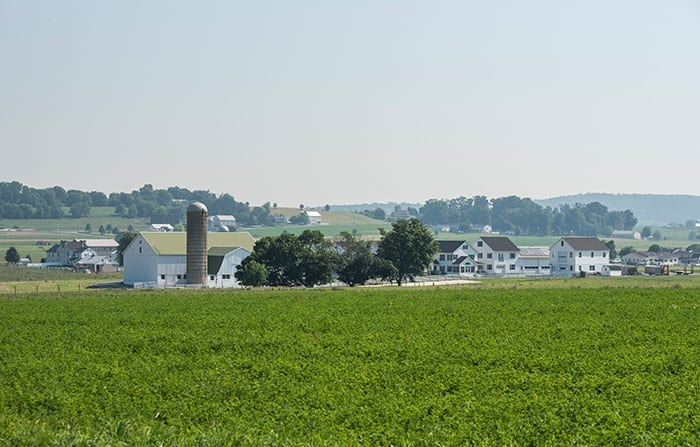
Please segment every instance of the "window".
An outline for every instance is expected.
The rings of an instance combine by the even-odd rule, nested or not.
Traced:
[[[579,258],[583,257],[582,256],[582,252],[579,252],[578,255]]]
[[[487,270],[492,270],[493,268],[494,267],[490,264],[487,265]]]
[[[478,259],[482,259],[483,258],[483,254],[482,253],[478,253],[477,256]]]
[[[605,259],[606,256],[606,252],[603,252],[602,254]]]
[[[176,277],[179,281],[180,280],[182,279],[182,275],[181,274],[177,274]]]
[[[564,245],[564,241],[562,239],[561,243],[561,247],[565,246]]]
[[[515,259],[516,257],[516,253],[510,253],[509,257],[511,258],[509,259]]]
[[[589,271],[595,271],[596,269],[595,270],[595,265],[590,265],[589,267]]]
[[[213,281],[214,279],[215,281],[215,277],[214,275],[210,275],[209,279]]]
[[[569,257],[572,258],[573,256],[573,252],[569,252]]]
[[[498,256],[498,261],[502,261],[504,260],[504,256],[503,253],[499,253]]]
[[[440,254],[439,257],[440,261],[444,261],[445,259],[445,254]]]
[[[509,268],[510,270],[514,270],[516,269],[516,265],[514,264],[510,264]]]
[[[491,253],[487,253],[487,259],[491,259],[493,258],[493,254]]]
[[[165,274],[161,274],[160,277],[161,280],[165,280]]]
[[[477,240],[477,246],[479,247],[483,247],[483,241],[479,240],[478,242]]]
[[[595,256],[593,251],[592,253],[591,251],[591,255],[589,256],[594,257]]]
[[[231,275],[229,274],[223,274],[222,277],[222,279],[230,279]]]

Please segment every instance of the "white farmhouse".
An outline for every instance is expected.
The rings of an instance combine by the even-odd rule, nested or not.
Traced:
[[[482,236],[477,241],[474,247],[476,251],[477,273],[485,275],[504,275],[517,274],[516,265],[517,258],[520,250],[508,237],[502,236]]]
[[[516,261],[516,270],[519,275],[530,276],[550,275],[551,271],[550,256],[550,249],[547,247],[520,247],[520,251]]]
[[[77,269],[98,272],[116,271],[118,266],[116,259],[116,251],[118,247],[118,242],[113,239],[87,239],[77,240],[63,240],[46,251],[46,265],[51,266],[69,266]]]
[[[588,274],[603,274],[605,266],[609,265],[609,249],[600,239],[593,237],[563,237],[550,247],[550,258],[552,266],[552,275],[561,276],[566,276],[575,275],[583,273]]]
[[[131,286],[165,287],[186,286],[186,261],[186,232],[141,232],[123,252],[124,274],[124,284]],[[238,287],[235,277],[236,266],[252,253],[255,240],[248,232],[220,232],[207,234],[208,270],[208,287]]]
[[[432,265],[430,274],[437,275],[447,275],[474,276],[476,269],[476,263],[475,261],[476,251],[469,247],[466,241],[444,240],[438,240],[439,248]]]

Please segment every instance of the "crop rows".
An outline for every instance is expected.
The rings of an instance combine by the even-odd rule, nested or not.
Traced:
[[[376,290],[160,291],[13,297],[0,300],[0,445],[605,445],[698,445],[700,368],[698,289],[585,289],[479,290],[460,288]]]

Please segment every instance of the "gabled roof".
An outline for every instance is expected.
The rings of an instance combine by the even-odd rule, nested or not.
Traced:
[[[227,254],[236,250],[240,249],[242,247],[211,247],[208,251],[208,259],[207,263],[209,275],[214,275],[218,273],[220,269],[224,259]]]
[[[502,236],[484,236],[479,238],[489,247],[494,251],[519,251],[519,249],[508,237]]]
[[[463,261],[469,260],[469,264],[473,264],[474,263],[473,259],[467,256],[461,256],[456,260],[454,261],[452,265],[459,265],[463,263],[465,262]]]
[[[452,253],[462,246],[466,241],[448,240],[440,240],[436,242],[438,242],[439,248],[438,253]]]
[[[186,255],[186,232],[142,232],[141,235],[152,248],[160,255]],[[247,232],[209,232],[207,235],[207,249],[214,247],[241,247],[252,252],[255,241],[253,237]]]
[[[609,251],[609,249],[600,239],[593,237],[563,237],[562,239],[571,246],[574,250],[600,250]]]

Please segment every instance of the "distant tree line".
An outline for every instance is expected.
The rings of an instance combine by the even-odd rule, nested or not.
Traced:
[[[637,225],[637,219],[630,210],[620,211],[610,211],[598,201],[586,204],[564,205],[557,208],[543,207],[528,198],[522,198],[515,196],[502,197],[489,200],[486,196],[475,196],[471,198],[461,197],[447,200],[429,199],[420,210],[421,220],[427,225],[449,225],[460,232],[470,232],[472,225],[491,225],[494,231],[518,235],[564,235],[571,234],[581,236],[609,235],[615,230],[631,230]]]
[[[130,193],[118,193],[86,192],[75,190],[65,190],[59,186],[43,189],[34,189],[17,182],[2,182],[0,186],[0,218],[29,219],[72,217],[76,218],[90,215],[91,207],[113,206],[117,215],[129,218],[147,218],[152,223],[168,223],[174,225],[186,222],[186,210],[191,202],[198,201],[206,205],[210,214],[234,215],[240,225],[271,225],[275,206],[268,202],[260,206],[251,207],[249,203],[237,201],[228,193],[217,195],[208,191],[171,187],[164,189],[155,189],[149,183]],[[598,201],[586,204],[562,205],[556,208],[543,207],[530,199],[513,196],[490,199],[480,194],[470,198],[462,197],[450,199],[429,199],[419,210],[408,209],[410,217],[418,217],[425,225],[449,225],[457,232],[470,232],[473,225],[491,225],[494,231],[518,235],[572,235],[587,236],[610,235],[613,230],[631,230],[637,225],[637,219],[631,211],[610,211]],[[382,208],[366,210],[361,213],[382,221],[388,217]],[[305,215],[301,212],[293,223],[304,224]]]
[[[131,218],[147,218],[152,223],[169,223],[173,225],[186,222],[186,210],[191,202],[198,201],[206,205],[210,214],[222,214],[233,215],[242,225],[265,225],[270,223],[273,207],[269,202],[259,206],[251,208],[247,202],[238,202],[229,194],[217,195],[208,191],[191,191],[185,188],[173,187],[165,189],[155,189],[149,183],[130,193],[112,193],[108,195],[97,191],[87,192],[76,190],[66,190],[59,186],[42,189],[31,188],[18,182],[0,182],[0,218],[15,219],[53,219],[67,217],[77,218],[89,216],[91,207],[114,207],[116,215]]]

